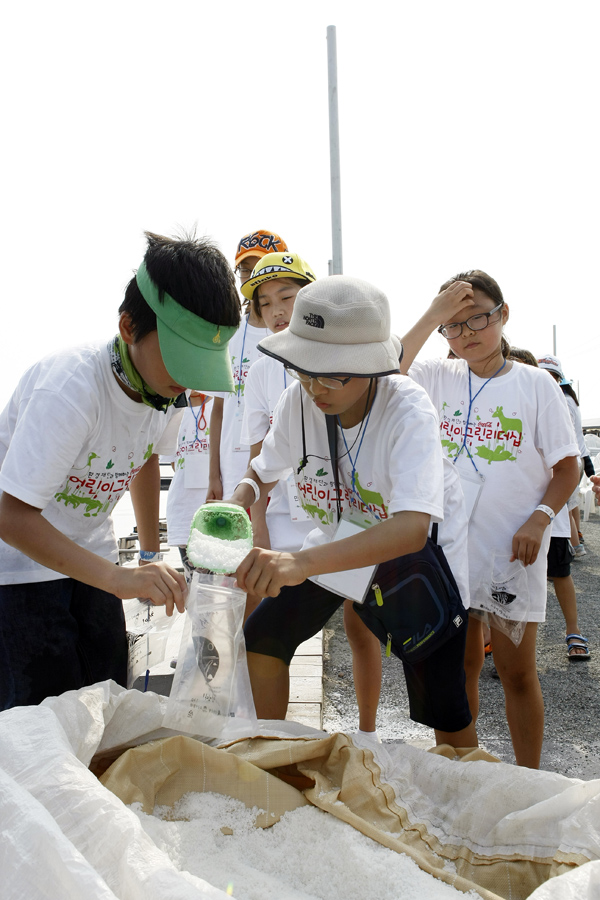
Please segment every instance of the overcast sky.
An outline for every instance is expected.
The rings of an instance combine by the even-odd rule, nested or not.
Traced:
[[[419,316],[444,280],[465,268],[482,267],[498,280],[510,309],[509,340],[540,355],[552,350],[553,324],[557,326],[557,350],[567,376],[579,383],[583,418],[600,416],[597,261],[599,196],[598,169],[599,3],[423,0],[390,4],[307,2],[297,6],[181,0],[106,0],[101,4],[23,1],[2,6],[0,66],[3,80],[2,245],[3,290],[0,347],[0,405],[4,405],[24,368],[46,352],[84,340],[107,339],[116,329],[116,314],[125,285],[144,254],[144,229],[170,234],[184,226],[212,236],[230,259],[241,234],[261,226],[276,230],[324,277],[331,252],[326,28],[337,27],[344,272],[370,280],[386,291],[392,304],[394,329],[401,334]],[[444,354],[444,341],[437,337],[428,343],[426,356]]]

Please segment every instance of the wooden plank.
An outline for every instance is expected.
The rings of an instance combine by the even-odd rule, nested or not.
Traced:
[[[322,632],[321,632],[299,645],[296,652],[296,655],[313,655],[322,656],[323,650]]]
[[[319,677],[305,677],[301,678],[295,678],[290,680],[290,701],[295,702],[314,702],[321,703],[322,699],[322,679]]]

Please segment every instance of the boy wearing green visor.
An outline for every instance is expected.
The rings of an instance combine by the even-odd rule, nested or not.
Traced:
[[[109,341],[47,356],[25,373],[0,418],[0,709],[38,703],[44,698],[110,678],[125,685],[127,652],[122,599],[137,597],[183,611],[185,580],[178,572],[160,561],[158,525],[159,479],[158,454],[171,451],[178,430],[177,402],[185,401],[184,390],[233,391],[227,342],[239,325],[240,312],[233,274],[224,256],[209,240],[174,240],[147,233],[148,248],[138,272],[128,285],[119,312],[119,333]],[[118,555],[110,513],[128,488],[132,497],[140,544],[140,568],[116,567]]]

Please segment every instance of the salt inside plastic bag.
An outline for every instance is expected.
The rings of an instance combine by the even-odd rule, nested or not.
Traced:
[[[174,679],[163,722],[164,727],[196,735],[214,738],[221,737],[226,728],[228,736],[236,733],[247,734],[255,727],[257,722],[247,666],[245,643],[242,628],[246,594],[235,586],[235,581],[232,577],[193,572],[186,608],[187,615]]]

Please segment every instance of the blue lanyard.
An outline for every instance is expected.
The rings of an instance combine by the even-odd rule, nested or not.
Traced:
[[[195,421],[196,440],[199,440],[199,436],[198,432],[199,426],[199,422],[204,421],[203,432],[206,428],[207,424],[206,420],[204,416],[204,411],[206,400],[206,394],[203,399],[201,407],[197,417],[195,414],[191,402],[191,397],[189,403],[189,407],[191,411]]]
[[[473,458],[466,444],[472,406],[475,400],[489,382],[501,372],[506,365],[507,360],[505,358],[500,368],[487,379],[474,396],[472,396],[471,373],[470,367],[468,371],[469,391],[469,404],[463,440],[461,447],[453,461],[455,465],[464,448],[478,475],[479,471]]]
[[[247,315],[245,319],[245,323],[244,327],[241,351],[240,363],[239,370],[238,383],[236,392],[238,407],[242,401],[240,400],[241,394],[241,388],[243,377],[243,369],[244,353],[246,334],[248,325],[249,315]]]
[[[347,444],[343,428],[339,419],[339,415],[337,416],[337,420],[342,436],[346,452],[352,467],[351,486],[352,492],[361,504],[363,501],[356,489],[356,465],[362,445],[363,440],[367,429],[373,405],[373,403],[364,422],[364,429],[361,422],[361,431],[359,444],[353,461]],[[375,513],[376,518],[380,518],[376,515]],[[373,402],[375,401],[375,396]]]

